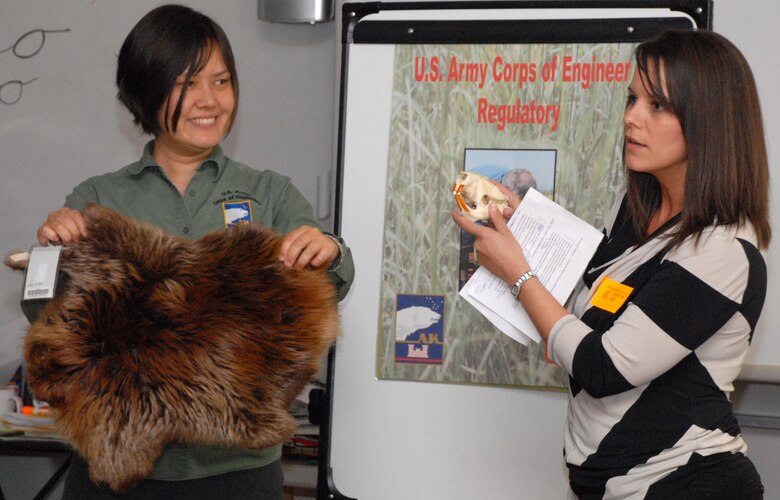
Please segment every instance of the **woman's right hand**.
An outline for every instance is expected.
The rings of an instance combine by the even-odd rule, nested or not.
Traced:
[[[77,240],[81,237],[87,235],[86,224],[81,212],[67,207],[63,207],[56,211],[49,213],[47,218],[37,231],[37,237],[39,242],[42,246],[46,246],[49,242],[67,244]]]

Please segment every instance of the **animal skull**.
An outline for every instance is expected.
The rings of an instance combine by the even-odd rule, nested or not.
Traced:
[[[462,215],[476,221],[489,219],[489,214],[488,207],[491,202],[496,205],[500,211],[508,207],[508,197],[502,193],[498,187],[487,178],[481,175],[471,172],[464,171],[459,174],[453,187],[453,195]]]

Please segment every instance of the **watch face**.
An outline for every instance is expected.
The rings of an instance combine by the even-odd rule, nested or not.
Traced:
[[[525,273],[513,284],[511,288],[511,292],[514,297],[517,297],[521,288],[524,283],[534,275],[531,271]]]

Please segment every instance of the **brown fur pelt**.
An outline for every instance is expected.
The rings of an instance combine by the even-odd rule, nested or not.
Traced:
[[[295,424],[287,409],[317,371],[320,359],[339,333],[335,290],[324,271],[290,269],[278,260],[281,236],[255,225],[241,225],[211,233],[196,241],[175,237],[92,203],[83,211],[89,236],[64,248],[59,268],[67,277],[59,294],[48,304],[25,338],[24,352],[33,393],[54,408],[55,426],[89,463],[90,478],[122,493],[148,475],[165,445],[173,441],[211,445],[236,445],[259,449],[282,442],[294,432]]]

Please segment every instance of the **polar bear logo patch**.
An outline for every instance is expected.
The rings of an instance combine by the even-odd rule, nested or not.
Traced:
[[[226,227],[230,227],[239,224],[248,224],[252,222],[251,202],[248,200],[240,200],[242,201],[222,202],[225,224]]]

